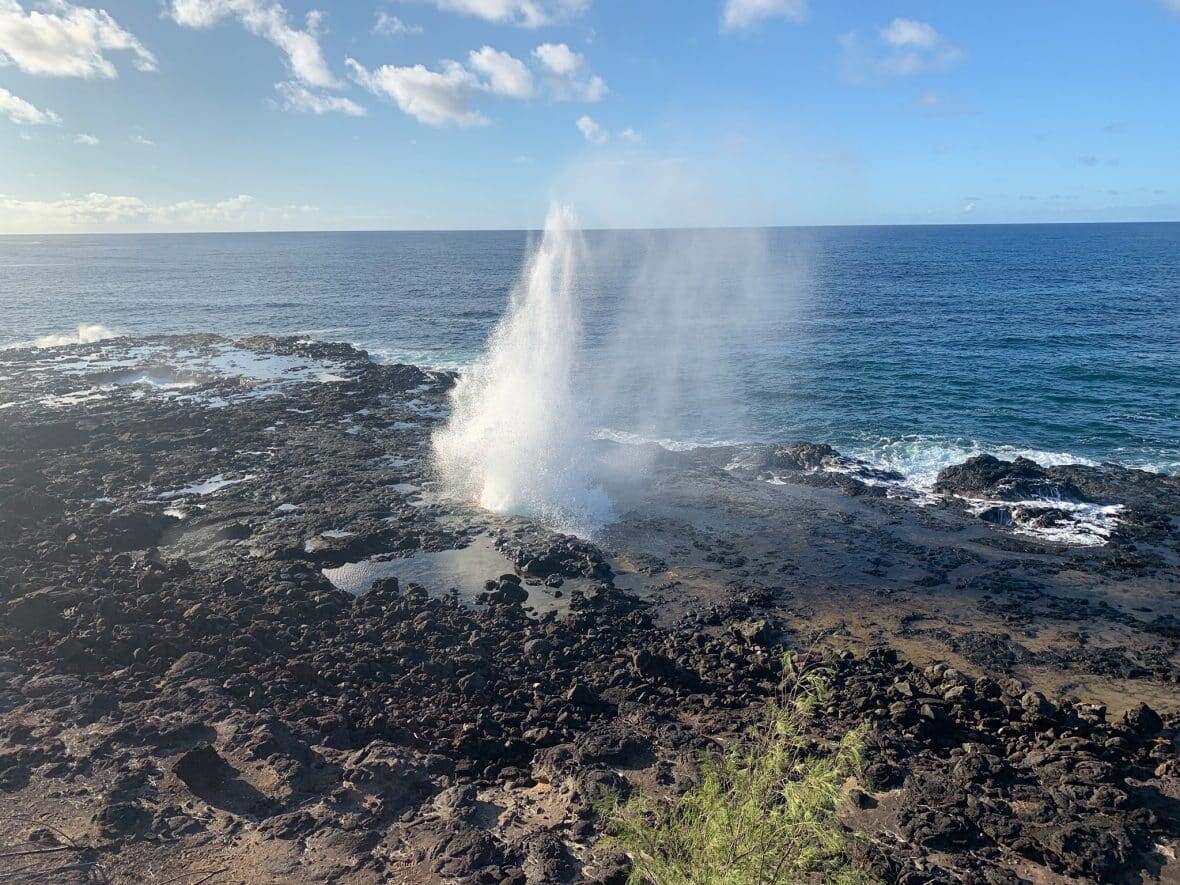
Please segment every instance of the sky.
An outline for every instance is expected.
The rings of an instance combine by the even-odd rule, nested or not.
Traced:
[[[1180,0],[991,0],[392,0],[104,0],[0,0],[0,233],[260,230],[537,228],[552,200],[573,204],[585,226],[620,227],[1125,221],[1180,220]]]

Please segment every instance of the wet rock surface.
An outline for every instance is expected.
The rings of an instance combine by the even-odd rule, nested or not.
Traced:
[[[0,858],[0,871],[17,881],[400,882],[618,881],[620,857],[599,847],[594,801],[605,790],[673,793],[691,783],[697,754],[731,738],[780,692],[785,651],[798,667],[825,666],[830,692],[813,734],[819,744],[863,723],[870,729],[868,758],[845,822],[865,835],[863,864],[884,882],[1170,881],[1179,823],[1175,506],[1168,481],[1051,467],[1048,480],[1144,514],[1106,548],[1077,551],[1017,539],[972,517],[857,490],[854,475],[826,485],[812,471],[836,454],[821,446],[792,446],[775,455],[798,480],[775,486],[727,469],[733,453],[662,454],[651,472],[659,503],[615,488],[622,520],[594,544],[439,498],[428,467],[428,433],[444,413],[451,375],[374,364],[354,348],[264,337],[238,342],[206,336],[82,346],[52,355],[78,361],[74,375],[45,373],[43,351],[1,353],[0,478],[0,831],[10,851],[43,852]],[[482,545],[500,554],[502,565],[479,559],[464,602],[444,581],[394,575],[398,561]],[[113,384],[112,351],[151,348],[156,372],[192,385]],[[393,568],[358,595],[337,588],[324,571],[369,560]],[[192,353],[216,367],[241,351],[242,372],[186,369]]]

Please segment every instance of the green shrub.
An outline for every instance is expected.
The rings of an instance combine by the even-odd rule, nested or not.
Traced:
[[[806,722],[824,699],[823,680],[817,672],[800,678],[785,660],[794,689],[790,695],[769,706],[762,720],[725,752],[707,754],[701,759],[699,785],[666,802],[637,794],[624,803],[615,796],[607,796],[600,809],[607,823],[607,845],[623,850],[632,859],[631,885],[768,885],[804,882],[851,883],[865,881],[850,864],[851,837],[838,822],[837,812],[844,799],[844,783],[860,768],[865,735],[861,728],[848,733],[835,746],[819,749],[805,735]]]

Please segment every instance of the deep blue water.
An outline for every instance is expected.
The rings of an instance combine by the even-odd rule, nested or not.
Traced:
[[[586,327],[593,346],[657,351],[673,326],[666,297],[653,311],[635,311],[634,281],[654,242],[668,255],[685,254],[684,274],[720,288],[708,311],[687,310],[675,321],[683,378],[695,389],[712,369],[733,375],[731,385],[710,392],[735,408],[698,410],[681,398],[675,427],[642,426],[634,410],[620,409],[614,429],[685,439],[813,439],[919,473],[978,450],[1039,453],[1039,458],[1107,460],[1174,471],[1180,466],[1180,224],[774,229],[755,233],[766,252],[753,308],[756,321],[733,340],[733,328],[714,328],[745,283],[729,264],[697,263],[712,250],[727,250],[734,232],[589,234],[597,260],[586,276]],[[166,332],[291,333],[358,343],[380,358],[432,365],[463,365],[475,357],[503,308],[531,240],[525,232],[426,232],[116,236],[0,237],[0,344],[23,342],[95,322],[125,334]],[[615,318],[628,307],[648,328],[620,336]],[[609,373],[607,356],[589,370]],[[620,388],[620,398],[644,393]]]

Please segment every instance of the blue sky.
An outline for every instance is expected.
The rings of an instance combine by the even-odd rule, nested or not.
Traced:
[[[348,2],[248,0],[0,0],[0,232],[299,229],[536,228],[552,198],[572,202],[588,226],[773,225],[1149,220],[1180,220],[1180,0],[952,3],[941,0],[354,0]]]

